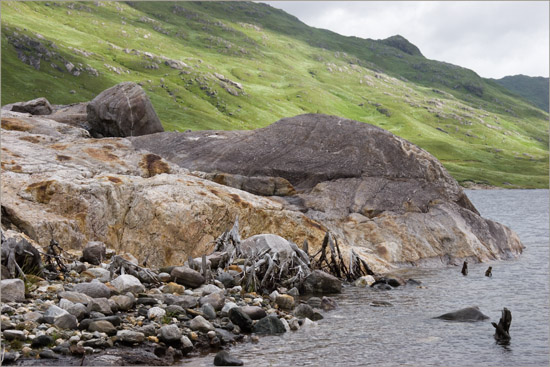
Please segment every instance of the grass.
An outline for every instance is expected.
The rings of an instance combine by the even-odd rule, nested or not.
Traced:
[[[286,13],[263,4],[240,2],[138,2],[124,3],[106,2],[56,3],[2,2],[2,104],[45,96],[54,104],[65,104],[89,100],[106,88],[123,81],[139,81],[149,96],[165,128],[174,131],[213,129],[252,129],[269,125],[281,118],[306,113],[322,113],[342,116],[382,127],[416,144],[436,156],[459,182],[471,181],[506,187],[548,187],[548,114],[528,103],[492,80],[482,79],[470,70],[427,59],[417,53],[408,54],[384,42],[341,36],[328,31],[311,28]],[[16,33],[37,39],[37,32],[45,39],[40,41],[61,58],[41,61],[40,71],[22,63],[8,39]],[[60,59],[91,66],[99,71],[98,78],[83,71],[78,77],[51,68],[52,61],[63,67]],[[189,67],[180,70],[169,68],[160,57],[153,59],[131,53],[133,49],[185,62]],[[238,96],[231,95],[214,72],[243,85]],[[93,52],[86,58],[68,47]],[[123,70],[121,74],[107,70],[106,64]],[[411,47],[398,38],[397,47]],[[159,69],[147,69],[154,61]]]

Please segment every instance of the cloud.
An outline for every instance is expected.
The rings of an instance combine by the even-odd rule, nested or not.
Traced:
[[[329,29],[342,35],[376,39],[383,39],[396,34],[400,34],[418,47],[427,58],[448,62],[471,69],[484,77],[499,78],[508,75],[522,74],[534,76],[549,76],[549,3],[536,1],[362,1],[273,1],[266,3],[296,16],[306,24],[319,28]]]

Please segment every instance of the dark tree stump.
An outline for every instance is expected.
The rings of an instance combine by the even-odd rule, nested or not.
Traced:
[[[466,261],[464,261],[463,266],[461,272],[465,277],[468,273],[468,262]]]
[[[502,309],[502,315],[499,321],[498,325],[492,321],[492,325],[496,328],[494,336],[497,342],[508,342],[511,338],[509,332],[510,327],[512,319],[511,311],[506,308]]]

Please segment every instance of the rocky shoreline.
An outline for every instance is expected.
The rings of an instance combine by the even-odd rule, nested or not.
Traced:
[[[237,259],[224,270],[218,270],[217,274],[194,270],[197,266],[196,261],[184,265],[150,269],[137,265],[137,260],[130,254],[117,254],[99,242],[91,242],[80,252],[59,252],[56,256],[57,263],[49,262],[38,271],[36,266],[27,266],[31,271],[19,278],[9,279],[8,269],[4,268],[5,275],[1,283],[2,299],[1,318],[3,346],[2,360],[5,365],[170,365],[184,358],[226,349],[236,342],[257,342],[259,336],[295,331],[308,324],[323,319],[323,313],[338,307],[335,301],[323,294],[327,292],[339,292],[342,281],[317,269],[303,281],[310,286],[288,289],[279,285],[272,291],[260,288],[253,292],[245,292],[242,274],[247,269],[242,259]],[[404,284],[398,280],[364,276],[355,281],[358,286],[372,285],[380,289],[390,289]],[[3,245],[15,243],[30,250],[32,240],[23,235],[7,230]],[[222,359],[234,357],[225,352],[216,356],[218,365],[235,365]],[[124,273],[130,263],[137,276]],[[33,260],[29,257],[19,263],[29,265]]]

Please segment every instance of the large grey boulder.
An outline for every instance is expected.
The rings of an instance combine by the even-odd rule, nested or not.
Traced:
[[[21,302],[25,300],[25,287],[24,282],[20,279],[6,279],[0,281],[0,287],[1,301],[2,303],[15,302]]]
[[[308,114],[280,120],[264,128],[250,131],[221,131],[167,132],[129,139],[136,148],[148,150],[187,169],[205,172],[205,176],[221,183],[247,190],[238,176],[282,178],[296,189],[296,194],[273,197],[287,209],[305,213],[311,219],[327,228],[341,244],[367,248],[361,254],[375,272],[387,270],[389,264],[410,263],[421,264],[431,260],[434,264],[458,263],[465,258],[474,258],[480,261],[510,258],[521,253],[523,247],[517,236],[505,226],[482,218],[458,184],[435,157],[413,144],[379,127],[339,117],[316,114]]]
[[[164,131],[161,123],[148,97],[140,86],[133,82],[123,82],[102,92],[91,101],[87,106],[87,120],[90,127],[92,136],[99,137],[125,137],[151,134]]]

